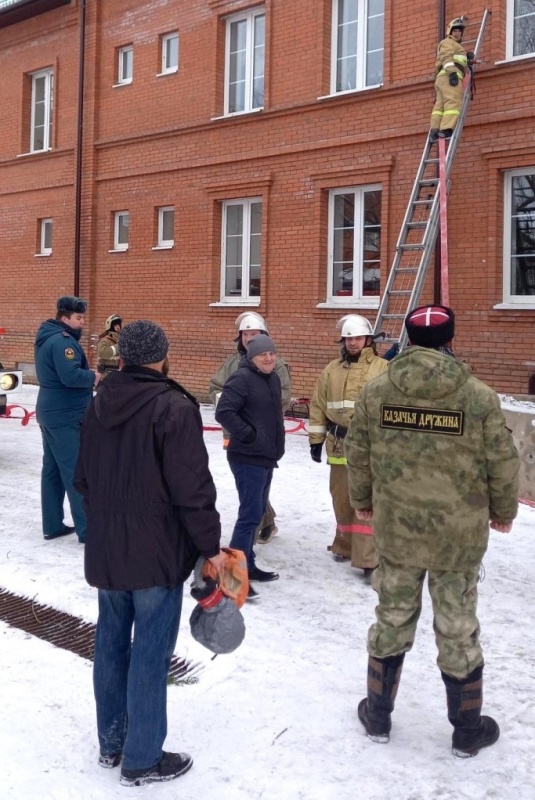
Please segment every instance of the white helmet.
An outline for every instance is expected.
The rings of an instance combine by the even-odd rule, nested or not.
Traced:
[[[266,323],[263,317],[255,312],[244,312],[237,317],[235,323],[239,332],[246,330],[260,330],[269,333]]]
[[[111,331],[115,324],[121,324],[122,320],[120,316],[116,314],[111,314],[107,319],[105,323],[105,327],[106,331]]]
[[[368,336],[373,336],[373,330],[371,324],[365,317],[358,315],[346,315],[339,320],[336,325],[337,328],[340,332],[341,338]]]

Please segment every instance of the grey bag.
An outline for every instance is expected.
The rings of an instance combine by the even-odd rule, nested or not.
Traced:
[[[233,652],[243,641],[245,634],[245,624],[242,614],[233,600],[223,595],[216,584],[212,581],[206,583],[201,574],[205,559],[201,556],[196,563],[194,582],[191,594],[198,602],[190,617],[190,625],[193,638],[212,652],[216,654],[225,654]]]

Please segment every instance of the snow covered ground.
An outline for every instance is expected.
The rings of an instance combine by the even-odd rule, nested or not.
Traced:
[[[447,721],[444,689],[437,666],[430,605],[427,596],[415,645],[405,662],[389,745],[374,744],[365,737],[355,710],[366,686],[366,631],[373,618],[375,595],[356,570],[334,562],[326,551],[334,530],[326,464],[312,463],[304,432],[287,436],[287,452],[275,477],[272,492],[280,533],[272,542],[257,549],[259,567],[280,570],[280,581],[260,588],[261,600],[243,607],[248,632],[244,644],[234,654],[215,658],[190,638],[188,619],[194,604],[187,591],[177,654],[206,662],[197,685],[169,687],[167,750],[188,750],[195,759],[194,769],[177,781],[134,789],[120,788],[118,770],[99,769],[90,663],[0,622],[0,799],[5,800],[108,800],[121,797],[206,798],[213,800],[394,800],[463,799],[524,800],[534,797],[535,719],[535,636],[532,596],[535,555],[535,509],[523,506],[510,536],[492,533],[480,590],[480,616],[485,654],[485,710],[498,719],[502,732],[499,742],[473,759],[459,760],[450,755],[451,727]],[[42,540],[40,520],[40,433],[34,418],[26,428],[16,419],[0,419],[0,587],[96,622],[96,591],[86,585],[83,575],[83,548],[74,536],[50,542]],[[218,495],[225,544],[229,540],[237,509],[236,492],[221,444],[220,432],[205,432]],[[25,386],[16,401],[28,409],[35,408],[36,387]],[[206,424],[213,424],[212,407],[202,407]]]

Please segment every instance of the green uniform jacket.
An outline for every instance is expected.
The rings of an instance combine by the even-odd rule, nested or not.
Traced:
[[[217,405],[220,396],[228,377],[236,371],[244,353],[237,352],[228,357],[212,377],[210,381],[209,392],[210,397],[214,405]],[[289,367],[287,363],[282,359],[277,357],[275,365],[275,371],[278,375],[281,382],[282,402],[282,409],[284,413],[289,407],[291,403],[291,383]]]
[[[430,349],[410,347],[390,362],[388,372],[365,386],[356,405],[345,443],[349,474],[350,502],[355,509],[373,508],[373,525],[378,553],[396,563],[425,569],[461,571],[479,564],[487,548],[489,532],[489,519],[507,523],[516,517],[517,506],[519,460],[496,393],[486,385],[470,375],[469,369],[455,358]]]

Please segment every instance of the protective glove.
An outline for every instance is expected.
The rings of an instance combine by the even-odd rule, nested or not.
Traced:
[[[454,73],[449,74],[449,83],[452,87],[456,87],[458,85],[459,81],[459,80],[458,76],[456,72],[452,72]]]
[[[321,463],[322,459],[321,457],[322,447],[322,443],[318,443],[310,445],[310,453],[311,457],[314,462]]]
[[[466,54],[468,64],[470,65],[471,64],[475,61],[475,56],[474,52],[470,51],[469,50]]]

